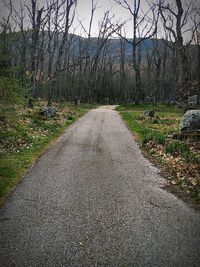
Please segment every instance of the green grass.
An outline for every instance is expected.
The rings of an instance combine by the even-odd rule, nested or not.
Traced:
[[[65,129],[90,109],[97,107],[94,105],[82,105],[76,108],[71,105],[67,104],[67,111],[63,111],[66,105],[62,104],[59,108],[61,112],[53,118],[45,119],[39,115],[39,110],[37,107],[33,110],[23,110],[16,106],[16,107],[1,106],[2,121],[0,125],[1,129],[0,134],[0,204],[2,203],[6,196],[19,181],[25,171],[56,139],[59,136],[63,133]]]
[[[184,152],[183,155],[184,160],[188,163],[196,164],[200,164],[200,160],[195,154],[190,151],[186,152]]]
[[[189,145],[183,142],[176,140],[177,141],[173,141],[167,144],[166,149],[165,147],[166,153],[168,153],[172,155],[178,155],[182,154],[187,153],[189,154],[190,150]]]
[[[150,122],[144,117],[142,117],[142,113],[138,112],[122,112],[120,113],[122,117],[126,122],[129,128],[134,132],[141,141],[142,145],[144,145],[148,143],[150,141],[160,144],[165,144],[165,135],[161,132],[154,128],[154,124],[151,128],[150,126]]]
[[[159,132],[152,131],[152,132],[144,136],[143,135],[142,144],[144,145],[151,141],[158,144],[164,145],[165,143],[165,138],[164,134],[163,134]]]
[[[164,104],[159,104],[156,106],[151,105],[153,104],[141,104],[137,105],[132,103],[128,104],[125,104],[121,105],[116,108],[119,111],[137,111],[135,110],[141,111],[145,111],[153,109],[157,112],[167,113],[183,113],[183,110],[179,108],[175,105],[169,105],[171,106]]]
[[[136,138],[149,155],[154,157],[155,162],[161,163],[165,170],[169,175],[169,182],[172,181],[181,188],[187,192],[196,202],[200,203],[200,182],[199,171],[200,158],[198,141],[194,138],[185,140],[184,138],[179,140],[181,137],[179,133],[179,128],[180,120],[183,114],[181,110],[173,106],[167,106],[159,105],[155,108],[150,105],[136,105],[130,104],[120,106],[117,108],[120,112],[121,116],[131,131],[135,134]],[[156,110],[155,118],[144,116],[144,111],[152,109]],[[176,133],[178,135],[172,135]],[[177,137],[177,140],[173,139]]]

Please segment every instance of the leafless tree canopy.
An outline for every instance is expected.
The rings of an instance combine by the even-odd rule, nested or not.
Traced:
[[[10,2],[6,4],[7,16],[1,16],[0,25],[0,51],[1,77],[7,76],[18,78],[25,91],[26,97],[34,99],[40,97],[48,99],[48,105],[51,105],[53,99],[58,100],[71,100],[75,98],[90,102],[108,103],[134,102],[138,104],[143,101],[155,104],[159,101],[171,103],[177,101],[187,107],[189,95],[197,95],[197,102],[200,102],[200,9],[198,1],[191,1],[177,0],[173,2],[166,0],[113,0],[113,6],[118,6],[118,9],[129,14],[129,18],[118,18],[118,14],[113,14],[110,10],[106,11],[98,23],[98,31],[94,37],[92,31],[96,18],[97,9],[100,8],[97,0],[91,1],[89,22],[88,26],[77,16],[77,5],[79,0],[44,0],[42,6],[40,0],[28,0],[25,5],[21,4],[17,7]],[[133,36],[127,36],[126,32],[128,20],[132,23],[131,31]],[[0,93],[6,95],[5,91]]]

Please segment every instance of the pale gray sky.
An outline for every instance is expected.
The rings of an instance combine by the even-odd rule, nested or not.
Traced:
[[[98,31],[98,24],[99,20],[103,17],[104,13],[109,10],[111,13],[115,15],[115,19],[122,21],[120,22],[127,21],[126,26],[127,37],[132,37],[132,23],[130,19],[130,15],[129,11],[128,11],[122,7],[116,4],[115,4],[113,0],[97,0],[98,2],[98,8],[95,12],[95,13],[92,30],[92,34],[93,36],[97,35]],[[91,4],[92,0],[78,0],[77,11],[77,16],[79,20],[81,20],[84,25],[85,28],[88,29],[91,11]],[[31,4],[31,0],[12,0],[13,6],[18,7],[20,2],[24,4],[29,5]],[[6,9],[3,9],[3,2],[7,3],[11,0],[0,0],[0,15],[2,16],[6,16]],[[141,7],[144,11],[147,10],[148,5],[146,0],[141,0]],[[45,5],[46,0],[37,0],[39,6]],[[84,34],[83,29],[82,31],[80,26],[76,31],[76,34]],[[175,4],[175,0],[166,0],[170,3],[174,3],[174,7],[176,6]],[[133,5],[133,0],[127,0],[127,2],[131,5]],[[183,4],[183,5],[192,1],[182,0]],[[77,25],[77,18],[73,26],[76,27]],[[157,0],[152,1],[156,3]],[[150,3],[151,0],[149,0]]]
[[[128,21],[126,27],[127,34],[130,38],[132,35],[132,24],[130,20],[130,15],[129,11],[126,10],[118,5],[112,0],[97,0],[98,3],[93,22],[92,33],[93,36],[97,35],[98,31],[98,24],[99,20],[103,17],[104,13],[109,10],[111,13],[115,15],[115,19],[122,21],[120,22],[127,21]],[[91,0],[78,0],[77,11],[77,18],[83,22],[85,28],[88,29],[91,11]],[[17,8],[21,2],[24,4],[29,5],[31,4],[31,0],[12,0],[13,6]],[[1,16],[7,14],[6,10],[3,6],[3,2],[7,3],[11,0],[0,0],[0,10]],[[146,6],[146,0],[141,0],[141,5],[144,10],[145,10]],[[38,5],[40,6],[45,5],[45,0],[38,0]],[[79,34],[82,32],[83,35],[83,30],[81,30],[81,27],[77,29],[76,33]],[[126,0],[130,3],[130,6],[133,1],[134,0]],[[73,26],[77,26],[77,22],[75,22]]]
[[[98,21],[101,20],[105,12],[109,10],[111,14],[114,14],[116,20],[124,21],[129,19],[130,15],[128,11],[118,5],[111,0],[98,0],[98,6],[97,4],[98,9],[95,11],[95,15],[93,23],[93,27],[92,32],[94,36],[98,31]],[[91,9],[91,0],[80,0],[78,1],[77,12],[80,19],[84,19],[84,23],[88,28],[89,24]],[[130,27],[131,29],[131,23],[129,20],[127,30],[127,31],[130,37],[131,36],[131,32]],[[127,2],[131,2],[130,0]]]

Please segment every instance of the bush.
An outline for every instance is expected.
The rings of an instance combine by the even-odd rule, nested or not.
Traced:
[[[12,103],[21,104],[23,103],[24,95],[25,92],[23,87],[20,85],[20,81],[14,78],[10,77],[1,77],[0,80],[0,96],[1,100]]]

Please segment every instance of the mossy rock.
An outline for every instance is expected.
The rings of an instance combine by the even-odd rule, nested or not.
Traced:
[[[179,127],[181,132],[184,133],[200,133],[200,110],[190,110],[186,112],[182,118],[180,123],[180,127]]]
[[[55,116],[56,112],[56,109],[52,107],[47,107],[49,106],[45,107],[42,107],[40,111],[40,115],[41,115],[48,118]]]

